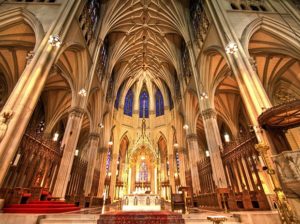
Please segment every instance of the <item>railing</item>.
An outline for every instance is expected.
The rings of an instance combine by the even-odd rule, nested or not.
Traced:
[[[205,207],[217,209],[223,209],[227,208],[231,210],[262,210],[269,209],[269,205],[265,193],[264,193],[261,179],[261,175],[259,175],[259,171],[262,167],[258,153],[255,148],[257,141],[255,135],[244,136],[225,146],[222,155],[222,159],[226,178],[229,188],[217,189],[214,184],[210,159],[207,158],[199,163],[198,164],[199,175],[201,188],[201,194],[194,199],[200,204],[198,205]]]

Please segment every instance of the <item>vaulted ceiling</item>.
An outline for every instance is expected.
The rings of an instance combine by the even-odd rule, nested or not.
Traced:
[[[102,35],[106,35],[109,40],[109,60],[108,74],[114,73],[115,77],[116,85],[115,91],[121,84],[125,80],[132,84],[140,78],[149,78],[152,80],[164,80],[170,87],[174,86],[174,76],[181,72],[180,57],[180,53],[182,41],[188,37],[188,21],[187,17],[188,3],[184,1],[146,0],[113,0],[106,3],[102,9],[104,11],[101,29]]]

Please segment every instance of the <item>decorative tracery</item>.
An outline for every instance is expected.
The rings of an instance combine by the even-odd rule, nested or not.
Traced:
[[[194,34],[196,39],[199,39],[201,43],[203,43],[205,39],[209,26],[209,21],[204,9],[204,1],[202,0],[195,0],[190,2],[190,13],[191,21],[193,28]]]
[[[79,22],[85,39],[87,44],[88,45],[89,45],[93,37],[99,21],[100,15],[100,7],[101,1],[99,0],[88,0],[85,5],[83,10],[79,18]]]

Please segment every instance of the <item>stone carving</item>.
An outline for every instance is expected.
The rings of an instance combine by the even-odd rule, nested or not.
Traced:
[[[0,143],[4,137],[7,130],[8,124],[9,121],[13,114],[13,112],[11,111],[6,111],[8,112],[3,112],[0,116]]]
[[[285,151],[280,154],[273,157],[273,160],[276,165],[278,171],[280,175],[282,182],[286,184],[288,188],[292,188],[294,190],[298,190],[299,193],[300,187],[300,150],[296,151]]]
[[[34,56],[34,51],[30,51],[27,53],[26,59],[26,63],[28,66],[31,62]]]
[[[202,115],[203,119],[207,120],[206,119],[216,118],[216,113],[214,109],[210,108],[208,109],[207,109],[203,111],[202,110]]]

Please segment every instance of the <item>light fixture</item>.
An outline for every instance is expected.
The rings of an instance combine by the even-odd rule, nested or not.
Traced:
[[[101,129],[104,128],[104,125],[101,123],[98,124],[98,125]]]
[[[174,144],[175,149],[176,148],[180,147],[179,146],[179,145],[176,141]]]
[[[230,142],[230,137],[228,133],[225,133],[224,136],[225,142],[228,142],[226,143]]]
[[[110,173],[109,171],[108,176],[111,176],[111,172]]]
[[[234,42],[229,42],[225,48],[226,53],[229,54],[233,54],[237,52],[238,51],[238,47],[236,43]]]
[[[108,143],[109,146],[112,146],[113,144],[114,143],[110,140]]]
[[[79,150],[77,148],[75,151],[75,156],[78,156],[79,154]]]
[[[62,43],[60,39],[59,35],[55,34],[54,35],[50,35],[48,42],[50,44],[55,47],[60,47]]]
[[[186,123],[183,127],[183,129],[187,130],[188,128],[189,130],[189,127]]]
[[[175,178],[179,177],[178,176],[178,173],[176,171],[174,174]]]
[[[59,133],[57,132],[55,132],[53,136],[53,141],[58,141]]]
[[[208,97],[207,93],[203,92],[200,94],[200,99],[203,100],[204,99],[208,99]]]
[[[209,151],[207,150],[205,151],[206,157],[209,157],[210,155]]]
[[[142,155],[141,160],[145,160],[145,156],[143,156]]]
[[[81,91],[78,92],[78,94],[84,97],[87,95],[87,91],[83,88],[79,90]]]

